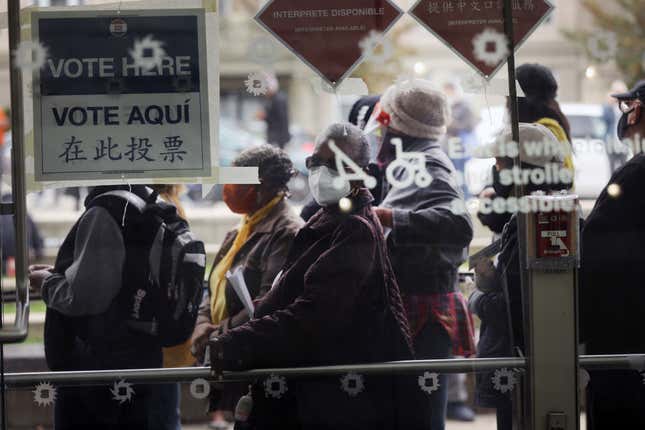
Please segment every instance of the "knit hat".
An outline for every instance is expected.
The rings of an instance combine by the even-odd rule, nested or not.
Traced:
[[[447,125],[450,119],[450,110],[445,95],[433,87],[428,81],[416,79],[400,85],[391,86],[385,93],[381,99],[381,110],[390,116],[388,126],[408,136],[435,140],[440,138],[447,132]]]
[[[550,69],[540,64],[523,64],[516,69],[516,76],[522,90],[527,98],[536,100],[547,101],[557,98],[558,86],[557,80]]]

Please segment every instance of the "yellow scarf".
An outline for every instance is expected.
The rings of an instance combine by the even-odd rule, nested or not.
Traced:
[[[564,167],[573,171],[574,167],[571,148],[565,131],[561,125],[555,120],[550,118],[543,118],[539,120],[538,119],[537,123],[544,126],[550,130],[554,134],[558,141],[568,146],[567,151],[568,154],[565,158],[564,163]]]
[[[213,324],[218,324],[227,317],[225,292],[226,282],[226,274],[231,267],[236,255],[253,232],[254,227],[267,216],[270,211],[284,198],[284,194],[279,194],[263,207],[250,216],[245,215],[232,245],[226,254],[214,269],[209,281],[210,295],[211,320]]]

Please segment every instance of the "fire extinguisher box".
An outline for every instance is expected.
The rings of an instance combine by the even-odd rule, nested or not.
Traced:
[[[579,220],[578,211],[579,203],[577,195],[565,193],[549,195],[539,192],[528,197],[532,211],[527,216],[527,265],[530,269],[542,271],[566,271],[579,267],[580,260],[579,243]]]

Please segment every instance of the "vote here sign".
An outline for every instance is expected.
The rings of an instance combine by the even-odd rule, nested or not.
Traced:
[[[112,12],[34,12],[32,18],[34,40],[46,51],[45,62],[34,73],[34,127],[35,175],[37,181],[70,180],[97,180],[123,178],[203,177],[211,175],[211,167],[204,11],[199,9],[184,10],[129,11],[118,14]]]

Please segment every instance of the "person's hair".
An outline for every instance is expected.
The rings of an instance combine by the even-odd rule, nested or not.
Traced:
[[[543,118],[549,118],[557,121],[564,130],[569,141],[571,141],[571,129],[569,121],[561,110],[560,106],[556,100],[558,88],[558,84],[551,70],[546,67],[539,64],[525,64],[517,68],[517,80],[526,96],[518,98],[518,106],[519,122],[533,123]]]
[[[177,212],[181,218],[186,219],[186,215],[185,210],[180,200],[180,195],[184,189],[184,185],[176,184],[154,184],[149,186],[160,195],[160,197],[167,202],[173,204],[177,208]]]
[[[279,148],[268,144],[263,144],[245,150],[237,156],[232,164],[237,167],[258,167],[260,182],[271,190],[280,191],[288,191],[288,183],[296,173],[292,162],[286,152]]]
[[[319,135],[316,142],[318,146],[329,141],[334,141],[339,148],[360,167],[365,167],[369,164],[370,158],[370,151],[369,144],[362,130],[358,127],[350,123],[337,123],[332,125]]]

